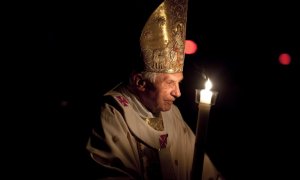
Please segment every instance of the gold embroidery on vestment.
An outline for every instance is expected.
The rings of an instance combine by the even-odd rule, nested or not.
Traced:
[[[165,130],[164,129],[163,121],[161,113],[158,117],[152,118],[146,118],[145,121],[146,123],[156,130],[161,131]]]

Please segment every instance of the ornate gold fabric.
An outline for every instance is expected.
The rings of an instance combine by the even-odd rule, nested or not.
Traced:
[[[145,121],[146,123],[156,130],[161,131],[165,130],[164,129],[163,121],[161,113],[159,117],[151,118],[146,118]]]
[[[151,72],[166,73],[174,73],[183,71],[184,60],[185,54],[184,52],[185,48],[186,28],[187,14],[188,0],[165,0],[152,14],[149,18],[144,27],[141,34],[140,38],[140,42],[141,50],[143,55],[145,67],[145,71]]]

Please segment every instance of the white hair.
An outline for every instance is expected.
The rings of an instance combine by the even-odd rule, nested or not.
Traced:
[[[158,73],[152,72],[148,72],[144,71],[140,73],[142,77],[142,79],[149,81],[149,82],[154,84],[156,80]],[[129,84],[133,85],[134,83],[132,78],[129,79]]]
[[[156,80],[156,78],[158,74],[159,73],[151,72],[142,72],[141,74],[143,79],[147,80],[154,84]]]

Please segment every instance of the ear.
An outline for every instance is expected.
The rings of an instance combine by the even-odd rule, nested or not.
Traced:
[[[137,89],[141,91],[145,91],[146,83],[147,82],[143,79],[141,74],[135,74],[133,78],[134,82],[135,85]]]

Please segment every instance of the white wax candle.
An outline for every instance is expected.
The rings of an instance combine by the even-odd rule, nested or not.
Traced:
[[[200,103],[202,103],[211,104],[212,92],[208,90],[204,89],[205,90],[201,90],[200,95],[201,99],[200,97]]]
[[[211,101],[213,93],[210,90],[212,86],[212,84],[210,80],[208,79],[206,83],[205,84],[205,89],[201,90],[200,93],[200,103],[211,104]]]

